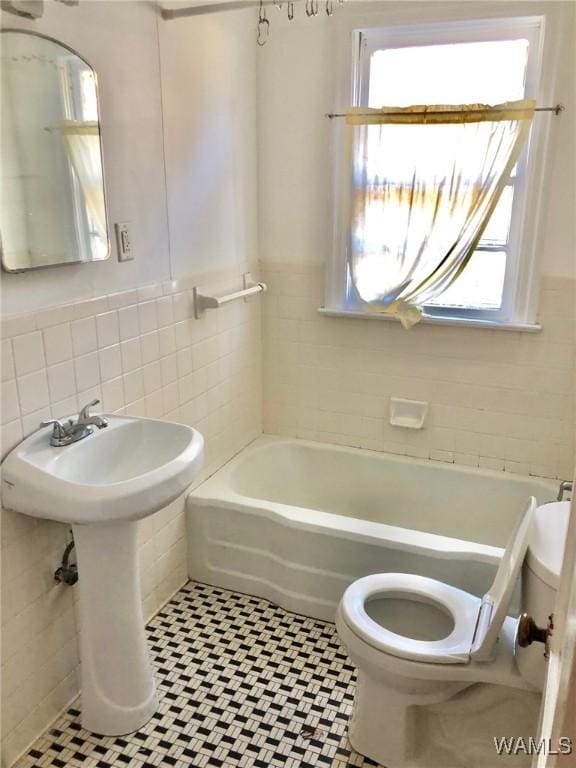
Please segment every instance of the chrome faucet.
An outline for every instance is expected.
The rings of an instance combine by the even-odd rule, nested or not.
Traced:
[[[559,489],[557,497],[557,501],[562,501],[565,492],[573,492],[573,481],[562,481],[559,486]]]
[[[107,420],[104,416],[90,414],[90,408],[100,403],[99,399],[96,399],[85,406],[80,410],[76,424],[86,426],[95,426],[99,429],[105,428],[108,424]]]
[[[107,420],[104,416],[90,414],[90,408],[100,403],[100,401],[95,399],[80,410],[77,420],[70,419],[64,422],[59,419],[52,419],[45,421],[40,424],[41,428],[53,425],[53,430],[50,439],[50,445],[56,447],[63,447],[81,440],[94,433],[94,427],[101,429],[109,425]]]

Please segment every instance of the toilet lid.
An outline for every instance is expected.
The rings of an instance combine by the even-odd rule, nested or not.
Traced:
[[[340,605],[341,617],[354,633],[370,645],[391,655],[432,663],[460,663],[468,661],[481,600],[468,593],[436,580],[412,574],[396,573],[386,573],[367,576],[356,581],[345,592]],[[373,598],[401,598],[434,606],[444,611],[452,618],[454,625],[451,633],[442,639],[429,641],[418,640],[398,634],[381,625],[369,616],[365,606]]]
[[[531,496],[525,514],[520,517],[510,537],[493,583],[490,589],[483,598],[473,645],[471,651],[471,657],[477,661],[485,661],[492,658],[493,649],[507,614],[508,608],[527,552],[529,539],[537,500]]]
[[[464,591],[433,579],[412,574],[394,573],[376,574],[359,579],[347,588],[340,603],[340,612],[343,620],[353,632],[370,645],[391,655],[422,662],[443,664],[468,662],[472,656],[477,662],[491,659],[493,649],[505,618],[526,552],[536,501],[532,496],[526,511],[515,526],[491,587],[482,600]],[[430,641],[417,640],[391,631],[367,615],[366,606],[370,599],[388,597],[426,603],[446,611],[454,623],[452,631],[442,639]]]

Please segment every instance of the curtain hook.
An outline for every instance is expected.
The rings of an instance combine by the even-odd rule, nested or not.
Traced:
[[[287,12],[288,20],[293,20],[294,16],[294,4],[293,0],[288,0],[287,7]]]
[[[263,0],[260,0],[258,24],[257,29],[257,44],[262,47],[267,43],[269,37],[270,27],[270,23],[267,17],[266,11],[263,5]]]
[[[332,16],[334,12],[334,0],[326,0],[326,12],[327,16]]]
[[[311,0],[312,16],[317,16],[319,9],[319,0]]]
[[[310,18],[313,14],[313,0],[306,0],[305,8],[306,16]]]
[[[267,18],[263,17],[258,22],[257,44],[262,47],[267,43],[269,36],[270,27],[270,23]]]

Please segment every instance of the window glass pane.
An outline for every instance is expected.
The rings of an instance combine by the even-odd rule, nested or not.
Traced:
[[[436,299],[429,302],[429,306],[434,307],[483,309],[484,310],[497,309],[501,308],[506,262],[506,251],[481,251],[477,250],[472,256],[466,268],[455,283]]]
[[[370,63],[369,106],[376,108],[384,106],[406,106],[414,104],[459,104],[481,103],[494,104],[524,98],[524,87],[529,43],[526,39],[436,45],[385,49],[376,51],[372,54]]]
[[[414,46],[377,50],[371,55],[369,82],[369,106],[373,107],[424,104],[498,103],[524,98],[529,44],[527,39]],[[453,285],[439,297],[430,303],[430,307],[493,310],[501,308],[506,266],[506,255],[514,193],[513,184],[506,187],[479,244],[502,249],[489,252],[480,250],[474,253],[463,273]],[[426,168],[433,161],[427,148],[410,141],[410,126],[406,126],[406,142],[411,144],[413,158],[419,169]],[[401,180],[409,169],[395,168],[395,158],[386,158],[387,174]],[[368,151],[368,178],[378,165],[376,153]],[[475,159],[463,152],[463,169],[466,177],[467,159]],[[445,126],[436,126],[437,131],[446,130]]]
[[[480,241],[480,245],[501,246],[507,244],[511,217],[514,190],[512,186],[507,186],[502,193],[502,195],[489,221]]]

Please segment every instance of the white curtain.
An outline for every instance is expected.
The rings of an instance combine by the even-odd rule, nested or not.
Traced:
[[[352,284],[359,299],[369,311],[395,314],[407,328],[420,320],[422,305],[441,294],[462,272],[479,241],[528,135],[535,106],[534,101],[522,101],[493,106],[480,105],[392,107],[380,109],[356,108],[348,110],[347,121],[353,173],[351,239],[348,262]]]
[[[101,158],[99,126],[97,122],[68,122],[60,125],[60,129],[68,158],[76,173],[88,212],[99,237],[104,244],[107,240],[107,234],[104,195],[103,190],[103,175]]]

